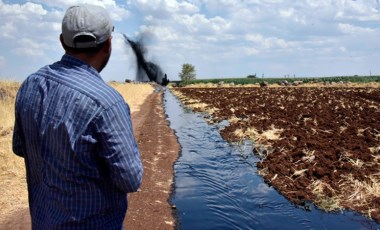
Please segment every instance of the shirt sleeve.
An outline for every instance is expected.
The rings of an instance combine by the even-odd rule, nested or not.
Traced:
[[[110,108],[102,112],[95,122],[97,137],[100,147],[99,155],[105,162],[109,171],[111,180],[121,190],[128,193],[137,191],[141,184],[142,180],[143,169],[137,145],[133,133],[129,107],[125,102],[119,102]]]
[[[24,157],[24,147],[23,149],[24,144],[22,131],[19,124],[17,120],[16,119],[14,127],[12,143],[13,151],[15,154],[21,157]]]
[[[13,152],[17,155],[21,157],[23,157],[25,156],[24,147],[25,146],[24,135],[21,127],[20,120],[18,114],[18,105],[17,107],[18,101],[16,97],[15,110],[15,120],[13,132],[12,145]]]

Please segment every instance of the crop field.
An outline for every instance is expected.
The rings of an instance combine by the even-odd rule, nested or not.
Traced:
[[[380,76],[336,76],[334,77],[319,77],[315,78],[311,77],[303,78],[298,77],[296,78],[291,77],[285,78],[241,78],[207,79],[199,79],[183,82],[181,82],[182,87],[183,86],[195,84],[217,84],[221,82],[228,84],[232,83],[242,85],[249,85],[258,84],[264,80],[270,84],[277,84],[281,82],[286,81],[292,83],[296,81],[301,81],[304,83],[311,83],[315,82],[324,83],[342,82],[361,83],[369,83],[380,82]]]
[[[186,87],[171,89],[185,105],[197,112],[204,112],[209,123],[217,123],[228,120],[228,124],[221,132],[222,137],[231,142],[238,142],[244,139],[252,139],[255,145],[253,153],[258,155],[261,160],[256,166],[266,182],[278,190],[282,195],[295,204],[307,207],[307,201],[311,201],[320,208],[329,211],[337,211],[343,209],[353,210],[380,222],[380,87],[262,87],[242,88],[232,87],[196,88]]]

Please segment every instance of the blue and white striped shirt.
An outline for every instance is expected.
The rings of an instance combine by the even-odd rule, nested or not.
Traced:
[[[13,150],[16,154],[25,158],[30,209],[33,229],[121,229],[127,208],[127,193],[136,191],[141,183],[143,170],[138,149],[133,134],[129,107],[119,93],[103,81],[98,73],[94,68],[75,58],[65,54],[60,61],[42,68],[37,72],[31,75],[24,81],[19,90],[16,101],[16,117],[13,138]]]

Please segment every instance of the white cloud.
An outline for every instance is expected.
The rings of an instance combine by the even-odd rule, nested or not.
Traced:
[[[8,53],[19,57],[18,61],[27,58],[31,58],[35,60],[36,57],[45,57],[40,60],[46,60],[50,58],[45,53],[51,52],[59,47],[59,42],[58,38],[60,33],[61,27],[60,23],[62,13],[54,9],[49,11],[40,4],[29,2],[22,4],[6,4],[0,1],[0,18],[2,18],[0,25],[2,42],[6,44]]]
[[[291,44],[282,39],[274,37],[270,37],[266,38],[259,34],[249,34],[247,35],[246,36],[246,40],[251,42],[255,44],[258,47],[267,48],[265,49],[276,48],[288,48],[290,45]]]
[[[41,4],[27,2],[23,4],[6,4],[0,1],[0,18],[3,18],[0,22],[0,28],[2,32],[0,38],[9,39],[9,42],[14,44],[8,48],[13,49],[13,52],[20,55],[24,55],[28,57],[40,56],[51,50],[54,47],[59,47],[59,35],[61,31],[61,21],[65,10],[70,4],[81,3],[85,3],[82,1],[44,1],[46,8]],[[128,11],[116,5],[114,1],[89,1],[88,2],[110,8],[114,19],[121,20],[128,16]],[[61,7],[59,11],[57,8],[52,8],[48,11],[48,7]]]
[[[0,37],[2,41],[2,49],[6,48],[7,53],[1,53],[7,63],[13,63],[9,56],[17,54],[20,61],[27,57],[33,58],[42,56],[53,59],[62,53],[58,38],[61,28],[61,21],[65,10],[71,5],[79,3],[88,3],[100,5],[108,9],[118,31],[114,33],[113,50],[110,66],[113,70],[103,73],[116,72],[124,62],[131,63],[134,56],[130,49],[125,47],[123,39],[119,33],[124,33],[136,37],[143,34],[149,38],[147,44],[150,57],[160,62],[169,76],[176,76],[184,62],[196,64],[198,75],[206,77],[231,76],[244,76],[253,72],[263,73],[267,76],[283,76],[284,72],[299,71],[311,75],[324,71],[348,72],[361,68],[367,68],[380,74],[380,70],[373,55],[380,52],[380,43],[376,40],[380,35],[380,4],[375,0],[325,0],[321,1],[311,0],[296,1],[288,0],[222,0],[218,1],[200,0],[130,0],[124,1],[106,0],[33,0],[19,4],[5,3],[0,0]],[[327,67],[342,60],[343,67],[347,56],[362,57],[355,59],[358,63],[351,63],[349,68],[340,70]],[[120,70],[125,72],[127,67],[133,68],[132,63]],[[360,59],[368,62],[359,63]]]
[[[259,63],[261,58],[265,58],[266,62],[264,66],[278,66],[270,69],[282,71],[297,62],[297,58],[301,58],[306,65],[318,59],[322,61],[328,58],[323,56],[329,56],[330,60],[324,63],[332,63],[330,58],[362,48],[345,35],[359,33],[377,33],[376,24],[366,24],[365,18],[379,21],[375,3],[367,1],[335,0],[316,1],[312,0],[299,1],[281,0],[270,0],[266,1],[252,0],[248,1],[228,0],[215,1],[197,0],[188,1],[196,10],[181,14],[177,7],[169,7],[168,1],[148,1],[139,0],[130,2],[149,17],[145,18],[147,25],[140,28],[144,33],[148,31],[152,32],[159,48],[152,48],[153,51],[164,50],[168,52],[175,50],[172,55],[176,56],[175,62],[180,66],[181,62],[194,62],[204,68],[203,63],[215,63],[242,60],[237,66],[241,66],[238,71],[244,71],[244,65],[250,66],[248,63]],[[215,72],[210,65],[209,70],[203,70],[206,74]],[[371,41],[367,44],[370,48],[375,42]],[[173,6],[179,3],[172,1]],[[310,71],[318,71],[318,67]],[[289,60],[295,60],[289,65]],[[165,55],[160,57],[165,59]],[[284,59],[284,63],[280,62]],[[318,66],[316,62],[314,66]]]
[[[155,37],[161,41],[166,42],[174,41],[178,41],[180,36],[173,28],[165,26],[142,26],[141,28],[141,32],[144,34],[149,33],[153,34]]]
[[[22,5],[18,4],[13,4],[9,5],[2,2],[0,2],[1,13],[2,19],[23,20],[28,20],[34,17],[40,17],[47,14],[47,11],[40,5],[34,3],[28,2]]]
[[[374,1],[350,1],[346,0],[348,1],[343,1],[339,2],[338,0],[337,8],[339,8],[338,12],[336,16],[337,19],[355,19],[361,21],[368,21],[379,20],[380,18],[378,8],[378,4]]]
[[[245,47],[244,50],[246,54],[246,55],[251,56],[252,56],[256,55],[260,53],[259,50],[258,50],[255,48],[249,47]]]
[[[279,11],[280,17],[287,18],[289,18],[295,14],[295,10],[294,8],[290,8],[288,9],[280,9]]]
[[[35,41],[30,39],[24,38],[22,38],[19,43],[19,47],[15,49],[15,53],[21,55],[19,56],[36,57],[40,57],[44,55],[44,44],[39,42],[40,41]]]
[[[133,0],[135,1],[130,1],[130,3],[136,5],[138,9],[144,13],[145,14],[153,16],[156,19],[169,19],[174,14],[192,14],[198,12],[198,7],[188,2],[184,1],[179,2],[175,0]]]
[[[46,19],[50,18],[50,13],[46,10],[40,5],[28,2],[22,5],[18,4],[14,4],[8,5],[1,2],[0,9],[0,17],[3,19],[0,23],[1,28],[6,30],[6,37],[13,38],[17,38],[25,36],[35,36],[36,34],[41,35],[42,31],[34,30],[37,28],[47,31],[51,29],[55,29],[55,26],[48,27],[44,27],[52,22]]]
[[[38,2],[47,6],[57,8],[62,10],[62,15],[59,17],[62,18],[63,16],[63,12],[69,7],[73,5],[84,4],[90,4],[97,5],[103,7],[107,10],[109,11],[111,19],[115,21],[120,21],[129,17],[130,16],[130,12],[123,7],[115,3],[117,2],[113,0],[39,0],[36,2]]]
[[[341,24],[338,24],[339,29],[344,33],[349,34],[370,34],[376,31],[374,29],[361,27],[356,26],[348,24],[343,23],[339,23]]]
[[[232,9],[236,10],[236,8],[240,8],[241,4],[242,4],[241,1],[237,0],[220,0],[218,1],[203,1],[204,5],[205,5],[206,9],[212,13],[217,14],[227,14],[232,11],[230,10]]]
[[[4,24],[0,25],[0,31],[1,29],[2,33],[0,33],[0,38],[12,38],[14,33],[18,30],[17,29],[14,24],[13,22],[5,22]]]
[[[192,15],[177,15],[175,16],[175,20],[179,27],[187,28],[186,29],[188,33],[203,34],[201,35],[212,34],[214,35],[219,34],[225,31],[230,28],[230,23],[220,17],[207,18],[205,15],[201,14],[196,14]]]

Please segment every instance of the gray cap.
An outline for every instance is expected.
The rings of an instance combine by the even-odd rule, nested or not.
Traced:
[[[64,42],[68,47],[77,48],[90,48],[95,47],[99,44],[104,42],[110,37],[113,30],[113,26],[110,17],[105,9],[101,7],[92,5],[85,4],[83,5],[73,6],[67,9],[62,22],[62,33]],[[88,36],[93,38],[93,41],[79,42],[74,43],[74,39],[79,36]]]

